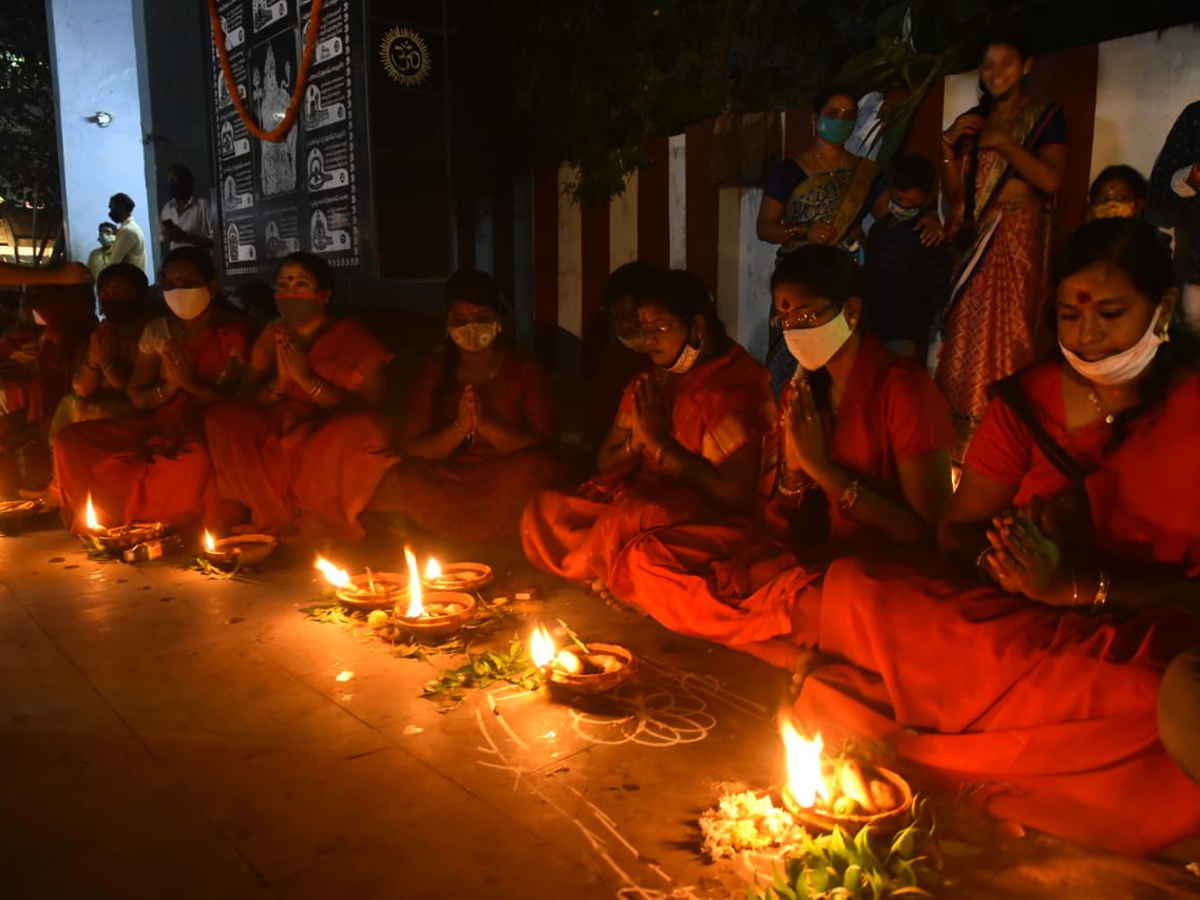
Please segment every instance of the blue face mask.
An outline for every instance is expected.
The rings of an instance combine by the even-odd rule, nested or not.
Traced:
[[[854,120],[836,119],[820,116],[817,125],[817,135],[826,142],[839,147],[844,144],[852,134],[856,124]]]

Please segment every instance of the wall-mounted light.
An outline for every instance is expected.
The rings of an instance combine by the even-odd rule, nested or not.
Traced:
[[[93,116],[87,117],[86,121],[96,124],[98,127],[105,128],[111,126],[113,116],[107,112],[101,111],[97,111]]]

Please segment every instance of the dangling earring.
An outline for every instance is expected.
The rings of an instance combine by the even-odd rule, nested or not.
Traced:
[[[1170,334],[1169,332],[1170,320],[1168,320],[1163,327],[1161,338],[1164,343],[1170,343]]]

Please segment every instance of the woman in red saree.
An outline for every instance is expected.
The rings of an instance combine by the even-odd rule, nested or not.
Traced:
[[[1033,100],[1023,93],[1022,81],[1032,68],[1032,59],[1008,40],[994,40],[986,47],[979,71],[985,94],[979,105],[959,116],[943,136],[943,180],[953,212],[946,231],[959,246],[967,245],[959,271],[952,278],[952,292],[944,315],[941,348],[932,350],[937,357],[935,379],[952,404],[958,440],[954,460],[959,463],[987,405],[987,385],[1031,363],[1036,355],[1037,328],[1045,295],[1052,199],[1061,187],[1066,157],[1066,122],[1058,104]]]
[[[158,521],[175,528],[198,522],[204,514],[211,462],[203,440],[203,409],[229,393],[240,378],[249,350],[249,326],[214,301],[220,293],[210,255],[186,246],[170,252],[163,261],[162,287],[169,312],[147,324],[139,341],[138,354],[127,389],[131,403],[143,416],[68,424],[56,437],[55,466],[62,497],[64,520],[76,534],[87,530],[82,520],[86,498],[91,493],[102,524],[114,525],[132,521]]]
[[[428,361],[418,376],[397,440],[404,459],[386,477],[370,506],[372,510],[401,512],[410,522],[434,534],[466,540],[491,540],[515,535],[522,510],[530,495],[561,480],[564,468],[556,450],[558,427],[550,381],[539,365],[500,337],[504,307],[498,285],[485,272],[459,271],[446,282],[447,332],[452,344]]]
[[[246,399],[225,401],[207,409],[205,431],[213,463],[215,491],[222,500],[238,505],[251,530],[282,535],[300,534],[310,542],[357,539],[364,534],[358,519],[387,470],[397,461],[390,450],[391,428],[378,412],[385,395],[384,369],[393,355],[358,322],[332,318],[327,310],[335,289],[332,269],[319,257],[303,251],[286,256],[276,273],[275,302],[282,319],[268,325],[255,342],[240,389]]]
[[[527,557],[540,568],[576,582],[608,581],[612,564],[622,549],[640,533],[666,525],[750,510],[763,486],[763,445],[776,414],[767,371],[726,335],[705,284],[694,274],[676,269],[650,278],[635,302],[652,370],[637,376],[626,389],[614,423],[598,454],[599,473],[573,494],[546,491],[531,500],[522,518],[521,535]]]
[[[822,651],[846,661],[821,668],[806,681],[796,706],[802,721],[829,736],[849,735],[888,740],[903,760],[927,778],[989,786],[981,794],[993,813],[1073,839],[1131,852],[1147,852],[1200,832],[1200,788],[1178,771],[1159,739],[1155,707],[1164,669],[1178,654],[1200,642],[1197,578],[1200,573],[1200,508],[1191,500],[1200,478],[1200,457],[1184,450],[1200,442],[1200,340],[1183,325],[1169,257],[1151,224],[1110,218],[1084,226],[1065,245],[1056,308],[1061,358],[1026,369],[998,391],[971,446],[958,492],[938,531],[942,549],[979,573],[975,580],[952,568],[916,568],[892,559],[843,559],[830,566],[822,588],[819,640]]]
[[[90,284],[76,283],[74,271],[62,273],[65,284],[45,283],[29,287],[29,306],[33,324],[29,330],[18,325],[7,335],[0,353],[4,355],[4,411],[0,418],[0,496],[10,495],[19,490],[40,493],[45,491],[53,473],[50,445],[52,419],[59,404],[70,391],[72,373],[86,351],[89,333],[95,328],[94,299]]]
[[[783,258],[772,277],[775,321],[800,368],[784,396],[782,444],[775,491],[763,517],[731,517],[650,531],[635,538],[621,553],[611,573],[612,592],[675,631],[720,642],[789,667],[796,655],[794,628],[802,627],[805,611],[792,608],[799,587],[816,580],[835,555],[892,543],[931,543],[934,525],[950,501],[950,408],[921,366],[888,352],[879,340],[862,329],[861,271],[846,253],[828,246],[808,245]],[[813,527],[813,517],[828,527]]]

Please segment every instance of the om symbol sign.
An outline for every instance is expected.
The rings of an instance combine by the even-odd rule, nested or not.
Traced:
[[[390,78],[408,88],[419,85],[428,79],[431,69],[431,61],[429,47],[424,38],[416,31],[407,27],[393,26],[382,37],[379,47],[380,58],[383,66]]]

